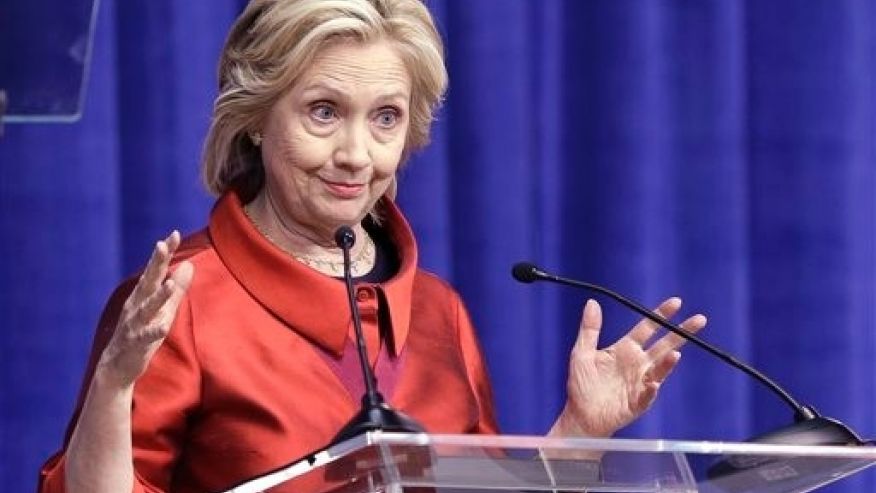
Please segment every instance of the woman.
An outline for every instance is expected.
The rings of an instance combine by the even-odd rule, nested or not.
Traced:
[[[85,385],[64,451],[49,460],[41,473],[42,492],[218,491],[264,473],[325,445],[357,410],[361,387],[341,273],[342,253],[334,246],[333,233],[341,225],[351,225],[356,233],[352,266],[371,359],[384,395],[397,408],[421,422],[429,432],[496,433],[490,385],[472,327],[459,297],[446,283],[417,268],[417,252],[410,228],[390,198],[396,171],[410,153],[426,144],[431,117],[447,85],[441,43],[427,9],[417,0],[253,0],[231,30],[220,62],[220,90],[206,147],[203,173],[207,187],[219,197],[206,229],[182,241],[176,232],[158,243],[141,277],[124,282],[113,294],[100,321]],[[609,436],[644,411],[678,360],[680,340],[668,335],[643,350],[656,328],[643,321],[607,350],[595,350],[602,318],[597,303],[587,302],[570,366],[568,402],[549,433],[564,436]],[[656,310],[667,318],[677,313],[681,301],[673,297]],[[703,316],[694,316],[682,325],[695,332],[706,324]]]

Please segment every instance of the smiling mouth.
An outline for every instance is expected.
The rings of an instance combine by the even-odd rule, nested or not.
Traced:
[[[337,182],[335,182],[324,180],[323,181],[326,187],[331,193],[337,197],[346,199],[355,198],[361,195],[365,188],[364,184]]]

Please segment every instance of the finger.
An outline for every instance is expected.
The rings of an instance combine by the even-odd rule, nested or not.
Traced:
[[[656,323],[646,318],[644,318],[630,330],[627,336],[638,344],[643,345],[651,338],[660,326]],[[674,316],[680,309],[683,301],[677,297],[671,297],[661,303],[654,311],[654,313],[668,320]]]
[[[644,383],[643,388],[638,397],[636,413],[639,414],[645,411],[649,408],[656,398],[660,387],[660,382],[652,381],[648,381]]]
[[[669,376],[680,360],[681,356],[680,352],[676,350],[672,350],[659,360],[654,363],[645,378],[647,382],[653,382],[662,383]]]
[[[188,290],[194,275],[194,266],[188,261],[182,261],[172,273],[171,278],[179,288],[183,294]]]
[[[165,278],[173,255],[179,246],[181,241],[180,233],[175,229],[163,240],[157,242],[150,258],[138,284],[135,289],[136,299],[144,296],[148,296],[153,292],[158,289],[162,282]]]
[[[136,285],[134,290],[131,295],[132,302],[142,303],[143,298],[148,297],[156,289],[155,285],[161,270],[161,264],[167,256],[167,244],[163,241],[157,241],[153,249],[150,258]]]
[[[684,345],[688,340],[674,333],[669,333],[662,337],[649,347],[647,351],[648,355],[654,360],[661,358],[667,353],[677,349]],[[704,315],[699,314],[690,317],[679,325],[684,331],[690,334],[696,334],[706,326],[708,321]]]
[[[152,325],[158,330],[163,331],[165,335],[176,316],[179,306],[191,283],[194,269],[190,262],[185,261],[176,269],[170,278],[165,281],[163,287],[169,294],[164,302],[159,308],[160,313],[159,322],[163,327]]]
[[[144,298],[148,297],[159,288],[167,273],[171,258],[174,252],[179,245],[180,241],[180,235],[175,229],[166,239],[157,242],[147,265],[131,296],[135,303],[141,303]]]
[[[152,342],[158,341],[164,338],[168,335],[178,307],[181,296],[177,295],[179,288],[172,279],[167,279],[162,285],[162,291],[167,292],[168,295],[156,314],[155,318],[147,325],[143,327],[143,339]]]
[[[169,279],[162,284],[162,285],[137,307],[137,311],[134,315],[134,319],[141,328],[151,324],[160,310],[171,297],[173,294],[173,281]]]
[[[673,351],[662,359],[654,364],[643,376],[642,389],[639,395],[637,403],[637,411],[640,412],[647,410],[656,398],[662,384],[676,366],[680,359],[681,355],[679,351]]]
[[[143,307],[147,310],[151,310],[151,319],[142,326],[143,338],[150,341],[159,340],[168,334],[181,302],[192,280],[194,269],[190,262],[185,261],[175,270],[171,277],[162,284],[161,291],[149,300],[149,306]]]
[[[194,266],[188,261],[183,261],[174,271],[168,279],[162,284],[160,296],[155,296],[154,302],[151,307],[156,311],[171,315],[168,319],[172,320],[181,301],[190,286],[193,276]]]
[[[585,304],[583,311],[577,339],[575,345],[576,350],[591,351],[596,350],[601,329],[602,323],[602,314],[600,305],[594,299],[589,299]]]
[[[176,251],[179,246],[181,242],[181,236],[178,230],[173,230],[168,236],[165,240],[165,242],[168,246],[169,252],[171,255]]]

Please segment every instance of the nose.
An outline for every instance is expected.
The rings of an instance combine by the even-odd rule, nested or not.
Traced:
[[[334,158],[337,165],[341,167],[345,167],[353,169],[359,169],[371,165],[370,136],[366,125],[351,122],[345,126],[343,131],[338,133],[338,138]]]

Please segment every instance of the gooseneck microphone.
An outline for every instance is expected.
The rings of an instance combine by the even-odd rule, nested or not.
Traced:
[[[764,374],[747,364],[740,361],[731,355],[642,306],[642,305],[606,288],[593,284],[563,277],[546,272],[534,264],[527,262],[519,262],[512,267],[512,277],[522,283],[532,283],[536,281],[545,281],[583,289],[602,294],[620,303],[633,311],[692,343],[737,369],[747,374],[775,393],[793,410],[795,423],[786,427],[754,437],[751,441],[766,443],[804,445],[863,445],[864,441],[844,424],[834,419],[821,416],[814,408],[800,403],[778,384]]]
[[[369,431],[377,430],[416,433],[424,432],[424,428],[411,418],[393,409],[387,404],[377,388],[377,380],[368,362],[367,348],[364,338],[358,306],[355,300],[351,268],[350,251],[355,242],[355,234],[349,226],[342,226],[335,232],[335,239],[337,246],[343,251],[344,267],[344,279],[356,340],[356,345],[362,373],[365,384],[365,392],[362,398],[362,408],[340,431],[332,440],[331,446]]]
[[[273,470],[239,484],[223,493],[259,493],[287,481],[292,471],[311,470],[317,467],[326,467],[326,480],[349,482],[350,473],[344,466],[336,470],[327,467],[335,458],[329,452],[330,448],[340,443],[370,431],[379,430],[398,432],[420,433],[424,431],[423,427],[402,413],[394,410],[388,405],[377,389],[377,380],[368,362],[367,347],[364,338],[359,310],[355,300],[351,269],[350,251],[355,243],[355,234],[350,227],[344,226],[335,231],[335,243],[343,251],[344,269],[344,279],[355,335],[355,341],[365,386],[365,392],[361,399],[362,407],[327,445],[302,457]]]

